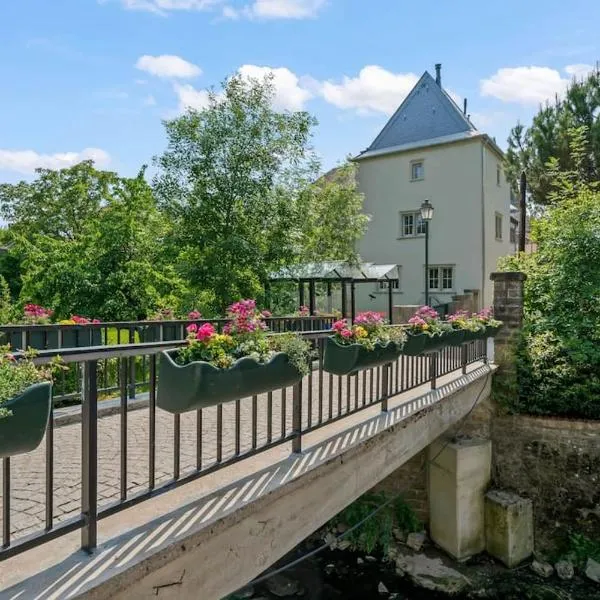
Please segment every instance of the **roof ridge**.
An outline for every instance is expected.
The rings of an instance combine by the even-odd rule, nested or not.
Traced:
[[[448,93],[433,78],[430,73],[426,70],[400,105],[393,114],[365,152],[382,149],[388,147],[423,141],[467,131],[478,132],[476,128]],[[399,121],[404,114],[403,122]],[[424,87],[424,94],[420,95]]]

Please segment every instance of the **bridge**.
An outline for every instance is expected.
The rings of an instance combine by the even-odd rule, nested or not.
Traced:
[[[2,513],[3,546],[0,552],[0,598],[50,600],[73,598],[134,598],[163,597],[219,599],[244,586],[318,528],[458,423],[480,400],[489,396],[491,367],[488,363],[486,342],[479,341],[417,357],[402,356],[390,365],[362,371],[356,376],[334,377],[323,370],[322,353],[327,332],[304,332],[320,351],[311,373],[294,387],[182,415],[169,415],[156,407],[156,357],[162,350],[179,346],[182,342],[159,342],[61,350],[65,362],[79,365],[84,379],[82,408],[55,409],[44,443],[35,452],[3,460]],[[99,377],[114,362],[121,374],[119,398],[105,401],[98,391]],[[149,368],[146,389],[129,399],[127,373],[142,361]],[[49,351],[42,354],[44,361],[56,353]]]

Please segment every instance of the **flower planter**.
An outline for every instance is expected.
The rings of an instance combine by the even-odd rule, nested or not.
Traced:
[[[412,356],[416,356],[422,354],[425,350],[426,345],[428,341],[428,337],[425,333],[417,334],[412,334],[408,333],[407,338],[402,348],[401,353],[405,355]]]
[[[400,355],[400,350],[397,344],[393,342],[385,344],[376,343],[374,350],[369,350],[360,344],[342,345],[337,342],[333,337],[329,337],[326,341],[323,365],[324,370],[335,375],[356,375],[358,371],[378,366],[392,362]]]
[[[484,329],[476,331],[465,330],[465,334],[464,341],[466,342],[470,342],[483,339],[486,337],[486,331],[487,330]]]
[[[460,346],[465,340],[465,330],[457,329],[445,334],[445,338],[447,346]]]
[[[486,327],[485,336],[488,337],[495,338],[502,327],[502,325],[495,326],[491,326],[489,325],[487,326]]]
[[[206,362],[197,361],[184,365],[178,365],[174,360],[178,350],[162,351],[160,356],[157,398],[157,405],[164,410],[176,414],[208,407],[290,386],[301,380],[301,373],[289,361],[287,354],[277,353],[269,362],[262,364],[249,357],[244,357],[238,360],[229,369],[219,369]]]
[[[140,342],[145,343],[160,342],[160,325],[156,324],[151,324],[137,327],[138,335],[139,333]],[[180,325],[163,325],[163,337],[162,341],[175,341],[185,339],[185,330],[182,338]]]
[[[437,351],[448,345],[448,335],[443,333],[439,334],[434,334],[430,336],[426,336],[425,352]]]
[[[0,458],[26,453],[31,451],[38,447],[44,436],[49,419],[52,394],[52,386],[50,382],[41,382],[28,387],[18,396],[5,403],[3,407],[12,412],[11,416],[0,419]]]

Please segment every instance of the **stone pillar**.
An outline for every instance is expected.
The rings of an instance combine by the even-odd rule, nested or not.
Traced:
[[[431,539],[439,546],[456,559],[462,560],[479,553],[485,550],[484,494],[491,479],[491,440],[467,439],[448,443],[442,438],[429,446],[430,463],[428,476],[429,482],[429,526]]]
[[[504,326],[495,338],[497,348],[507,345],[516,332],[522,328],[523,320],[523,305],[525,274],[521,272],[493,272],[490,277],[494,284],[494,302],[493,307],[495,318],[504,322]]]

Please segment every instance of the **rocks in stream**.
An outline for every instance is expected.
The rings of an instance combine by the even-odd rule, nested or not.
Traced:
[[[296,595],[301,591],[298,582],[285,576],[280,574],[277,574],[266,580],[266,586],[269,592],[278,597],[287,597]]]
[[[574,566],[570,561],[566,560],[561,560],[555,564],[555,569],[557,574],[560,579],[565,580],[569,580],[573,578],[574,574]]]
[[[585,574],[588,578],[596,583],[600,584],[600,564],[591,558],[588,558],[585,570]]]
[[[539,576],[543,578],[548,578],[553,575],[554,570],[553,566],[549,563],[541,560],[534,560],[531,564],[531,570]]]
[[[421,551],[426,539],[426,536],[424,532],[419,532],[417,533],[411,533],[407,536],[406,541],[406,545],[410,548],[417,552]]]
[[[396,559],[397,574],[406,576],[417,586],[431,591],[452,594],[457,594],[465,590],[471,584],[470,580],[458,571],[447,566],[443,562],[441,558],[431,558],[424,555],[399,555]]]

